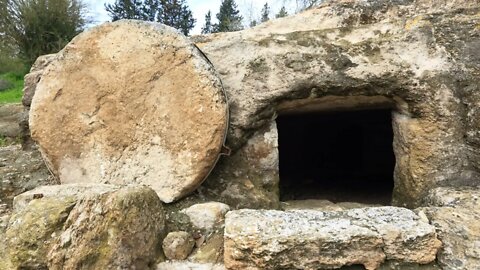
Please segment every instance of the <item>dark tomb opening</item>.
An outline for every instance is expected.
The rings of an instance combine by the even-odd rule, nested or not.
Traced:
[[[311,199],[328,200],[335,202],[355,202],[388,205],[391,201],[395,160],[393,149],[393,134],[391,116],[391,109],[375,109],[371,110],[328,112],[293,113],[278,116],[277,121],[279,135],[280,197],[281,201]]]

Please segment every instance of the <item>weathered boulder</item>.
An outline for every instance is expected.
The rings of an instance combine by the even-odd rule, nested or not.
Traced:
[[[154,23],[127,20],[101,25],[79,35],[60,52],[54,58],[44,70],[32,101],[29,121],[33,139],[37,141],[51,171],[64,183],[106,183],[117,184],[140,183],[153,188],[164,202],[170,203],[192,192],[201,184],[216,162],[224,142],[228,119],[227,105],[220,80],[210,63],[188,39],[172,28]]]
[[[62,185],[41,187],[15,198],[15,209],[12,214],[5,234],[0,231],[0,236],[5,235],[6,242],[0,245],[0,269],[144,269],[153,266],[161,251],[161,241],[165,233],[165,220],[162,204],[155,191],[146,187],[117,187],[106,185]]]
[[[376,269],[386,260],[393,260],[408,263],[426,264],[434,261],[441,243],[437,238],[434,227],[424,222],[410,210],[392,207],[355,209],[341,212],[299,211],[284,212],[268,210],[238,210],[227,213],[225,229],[225,266],[229,269],[324,269],[339,268],[346,265],[361,264],[370,270]]]
[[[65,198],[49,198],[34,200],[30,202],[27,206],[12,214],[5,236],[5,253],[0,258],[0,269],[48,269],[46,259],[49,250],[55,238],[61,233],[63,225],[72,209],[76,205],[76,200],[70,196]]]
[[[28,74],[24,78],[24,87],[23,91],[22,104],[29,109],[36,91],[37,84],[39,83],[41,79],[46,67],[54,60],[57,55],[55,54],[47,54],[49,55],[44,55],[37,58],[35,62],[32,66]]]
[[[53,270],[58,269],[145,269],[152,266],[160,252],[161,240],[164,236],[165,220],[162,204],[157,195],[152,189],[144,187],[126,187],[110,193],[89,195],[79,201],[68,217],[63,228],[63,232],[56,238],[48,254],[48,267]]]
[[[170,232],[165,238],[162,245],[163,251],[166,257],[171,260],[185,260],[189,256],[193,249],[195,244],[195,241],[190,233],[181,231],[176,232]]]
[[[426,201],[431,207],[420,208],[417,211],[426,215],[432,225],[436,227],[439,238],[442,242],[443,246],[439,252],[438,257],[438,263],[443,269],[454,270],[470,270],[479,269],[480,263],[480,189],[476,188],[438,188],[431,191]]]
[[[23,149],[30,149],[34,146],[34,142],[32,141],[30,132],[29,123],[29,113],[32,100],[35,93],[37,84],[38,84],[45,69],[56,56],[56,54],[50,54],[38,57],[35,62],[32,66],[29,72],[24,78],[24,86],[23,90],[22,103],[25,109],[21,116],[19,120],[19,124],[21,133],[21,141]]]

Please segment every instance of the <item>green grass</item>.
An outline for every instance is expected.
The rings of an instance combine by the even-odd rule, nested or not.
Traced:
[[[8,81],[12,83],[12,87],[6,90],[2,91],[0,91],[0,104],[11,103],[17,103],[21,102],[22,97],[23,93],[23,88],[24,84],[23,75],[12,73],[7,73],[3,74],[0,74],[0,78],[1,78]]]

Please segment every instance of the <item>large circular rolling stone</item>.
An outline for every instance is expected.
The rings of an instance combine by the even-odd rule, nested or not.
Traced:
[[[37,141],[49,167],[62,183],[72,183],[87,182],[119,184],[141,184],[149,186],[155,190],[163,202],[172,202],[193,191],[197,188],[215,165],[223,144],[228,123],[228,107],[221,83],[212,66],[189,40],[172,28],[154,23],[127,20],[101,25],[79,35],[63,49],[46,69],[33,98],[30,115],[31,136]]]

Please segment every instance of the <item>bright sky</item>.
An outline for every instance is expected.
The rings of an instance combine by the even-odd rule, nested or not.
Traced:
[[[248,24],[251,18],[258,19],[260,16],[261,10],[266,1],[271,8],[271,19],[277,13],[284,4],[291,15],[294,12],[296,7],[295,0],[237,0],[236,2],[244,18],[244,24]],[[194,18],[197,20],[195,27],[191,33],[194,34],[199,34],[204,23],[205,15],[211,9],[213,23],[215,23],[215,16],[218,12],[222,0],[186,0],[193,13]],[[96,25],[110,20],[108,14],[105,10],[104,5],[106,3],[112,3],[116,0],[84,0],[88,6],[90,11],[90,15],[95,22]]]

